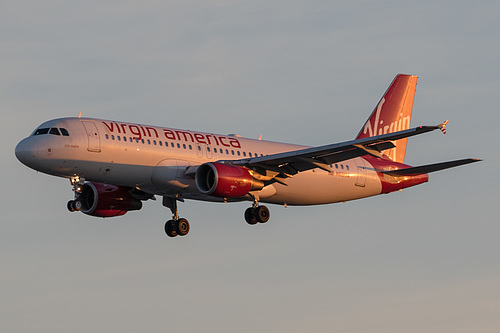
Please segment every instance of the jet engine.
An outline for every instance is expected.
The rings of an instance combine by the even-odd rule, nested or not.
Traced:
[[[251,191],[260,190],[265,186],[263,182],[253,177],[248,169],[243,167],[213,162],[209,162],[200,166],[196,172],[196,183],[198,190],[202,193],[218,197],[229,198],[242,197]]]
[[[111,217],[124,215],[127,212],[133,210],[138,210],[142,208],[142,201],[132,197],[127,189],[123,187],[98,183],[87,182],[82,186],[82,191],[78,198],[78,203],[81,204],[81,212],[82,212],[88,215],[99,217]]]

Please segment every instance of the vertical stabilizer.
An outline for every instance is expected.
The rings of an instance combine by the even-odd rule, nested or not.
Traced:
[[[393,81],[375,108],[356,138],[359,139],[409,129],[417,80],[417,76],[401,74],[398,74]],[[383,153],[396,162],[403,163],[405,157],[407,138],[395,141],[396,147]]]

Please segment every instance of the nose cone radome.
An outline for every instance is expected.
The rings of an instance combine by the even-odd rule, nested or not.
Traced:
[[[22,163],[29,167],[33,168],[33,166],[37,156],[37,143],[31,137],[24,139],[18,143],[15,149],[15,154],[18,160]]]

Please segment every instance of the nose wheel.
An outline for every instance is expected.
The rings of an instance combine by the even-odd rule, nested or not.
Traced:
[[[77,200],[69,200],[67,204],[67,208],[70,212],[79,211],[82,209],[82,205],[81,201]]]

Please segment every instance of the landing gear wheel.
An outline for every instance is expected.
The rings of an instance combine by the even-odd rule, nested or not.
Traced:
[[[270,214],[269,209],[265,206],[259,206],[255,208],[254,209],[254,214],[257,221],[261,223],[265,223],[269,220],[270,216]]]
[[[69,200],[71,201],[68,201],[67,205],[67,209],[71,212],[75,212],[76,211],[75,206],[75,201],[73,200]]]
[[[255,210],[253,207],[249,207],[251,208],[246,209],[244,215],[245,219],[248,224],[253,225],[257,223],[259,223],[258,222],[255,216],[254,211]]]
[[[190,227],[189,222],[184,218],[180,218],[180,219],[176,221],[175,227],[175,231],[176,231],[178,235],[183,236],[187,235],[189,233]]]
[[[170,237],[176,237],[177,235],[176,226],[175,228],[176,224],[177,221],[173,220],[170,220],[166,222],[165,227],[165,233]]]
[[[79,200],[74,200],[74,204],[73,205],[76,211],[80,211],[82,208],[82,202]]]

